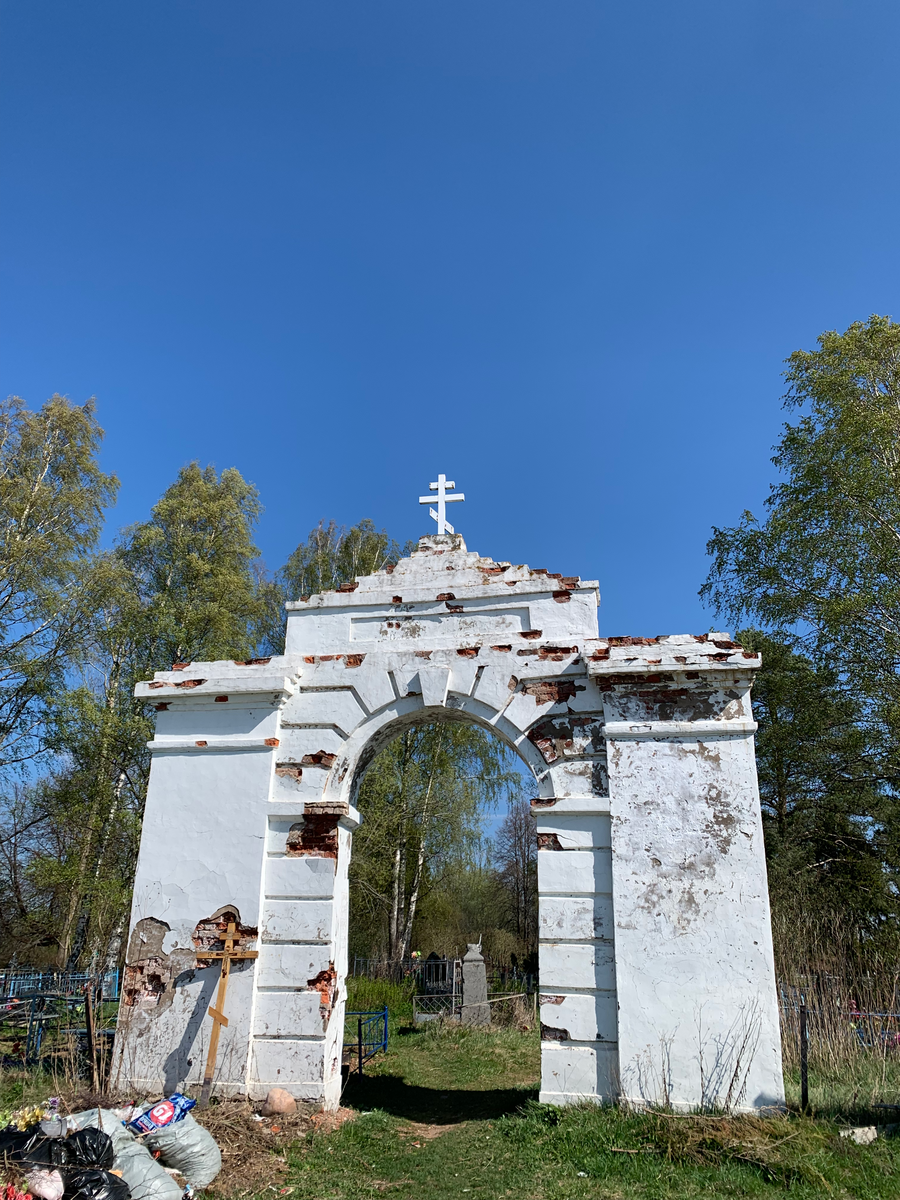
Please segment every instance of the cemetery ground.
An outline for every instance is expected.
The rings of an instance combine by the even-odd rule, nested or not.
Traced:
[[[381,1195],[406,1200],[475,1200],[479,1197],[521,1197],[530,1200],[697,1200],[701,1197],[846,1197],[852,1200],[896,1200],[900,1193],[900,1137],[881,1136],[870,1146],[840,1137],[840,1128],[889,1122],[895,1118],[873,1105],[900,1101],[900,1055],[857,1054],[842,1066],[810,1075],[812,1117],[799,1116],[799,1077],[788,1071],[789,1114],[768,1118],[628,1112],[592,1106],[559,1109],[537,1103],[541,1047],[537,1030],[514,1026],[481,1031],[435,1023],[413,1029],[404,997],[398,997],[391,1020],[389,1048],[347,1079],[340,1112],[334,1117],[303,1107],[294,1115],[258,1121],[249,1105],[237,1102],[214,1103],[206,1113],[195,1112],[212,1131],[223,1151],[224,1170],[206,1194],[224,1200],[248,1197],[293,1200],[370,1200]],[[0,1112],[60,1092],[71,1111],[103,1100],[85,1092],[85,1082],[52,1073],[6,1069],[0,1086]],[[355,1000],[383,1003],[387,996],[360,995]]]

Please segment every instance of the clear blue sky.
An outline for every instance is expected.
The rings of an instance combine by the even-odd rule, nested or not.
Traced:
[[[37,405],[57,389],[78,402],[96,394],[107,437],[103,460],[123,481],[114,527],[140,518],[189,459],[236,467],[257,484],[266,507],[258,544],[275,567],[321,516],[348,523],[368,515],[403,540],[429,529],[416,499],[442,470],[468,495],[451,516],[473,550],[602,582],[601,631],[642,634],[710,628],[698,599],[709,529],[759,507],[773,473],[768,456],[780,428],[781,361],[792,350],[874,312],[897,314],[900,5],[893,1],[613,3],[602,0],[151,0],[3,0],[0,15],[2,255],[0,389]]]

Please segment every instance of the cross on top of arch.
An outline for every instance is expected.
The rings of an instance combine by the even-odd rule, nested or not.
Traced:
[[[437,523],[437,532],[440,536],[445,533],[455,533],[455,529],[446,519],[446,503],[465,500],[464,493],[448,495],[447,490],[456,488],[455,482],[447,480],[445,474],[439,474],[438,481],[429,484],[430,490],[437,493],[436,497],[430,495],[418,498],[420,504],[431,504],[435,499],[437,503],[437,510],[429,507],[429,514]]]

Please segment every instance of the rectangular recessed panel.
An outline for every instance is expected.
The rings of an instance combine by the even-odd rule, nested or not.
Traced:
[[[530,629],[528,607],[483,610],[465,609],[462,613],[418,614],[399,613],[388,617],[374,616],[351,618],[351,640],[384,643],[404,642],[422,637],[446,636],[462,642],[468,639],[480,639],[485,637],[516,634]]]
[[[542,1078],[540,1100],[546,1103],[576,1103],[585,1099],[615,1100],[619,1088],[617,1074],[618,1056],[614,1046],[589,1046],[557,1045],[545,1041],[542,1045]]]
[[[307,988],[321,972],[328,970],[331,964],[329,945],[284,945],[262,944],[257,965],[257,984],[259,988],[290,989]]]
[[[614,991],[616,986],[615,976],[614,951],[611,943],[574,944],[570,943],[541,943],[540,948],[540,983],[542,992],[552,992],[555,988],[600,989]]]
[[[330,943],[333,933],[333,902],[329,900],[283,901],[268,899],[263,907],[262,937],[266,943],[287,942],[291,943],[310,942]]]
[[[612,872],[611,851],[607,849],[583,851],[542,849],[538,853],[538,888],[541,896],[551,893],[561,894],[612,893]]]
[[[299,1037],[323,1037],[324,1025],[321,1009],[321,996],[317,990],[262,992],[257,993],[254,1020],[254,1035],[272,1038]]]
[[[539,901],[539,927],[541,939],[556,941],[565,940],[591,940],[595,938],[612,940],[614,936],[614,915],[611,895],[598,895],[589,897],[553,896],[541,895]]]
[[[323,1093],[324,1055],[324,1040],[300,1040],[255,1038],[252,1045],[251,1070],[251,1080],[261,1084],[283,1087],[299,1098],[314,1100],[319,1099]]]

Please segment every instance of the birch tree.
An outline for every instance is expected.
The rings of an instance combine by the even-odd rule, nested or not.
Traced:
[[[442,873],[480,845],[482,818],[507,791],[517,788],[520,777],[514,767],[513,753],[500,741],[476,726],[452,722],[430,722],[409,727],[374,758],[362,781],[358,801],[365,820],[355,837],[351,868],[354,912],[366,916],[374,939],[379,937],[390,961],[400,963],[411,950],[417,913],[424,894],[440,886]]]

